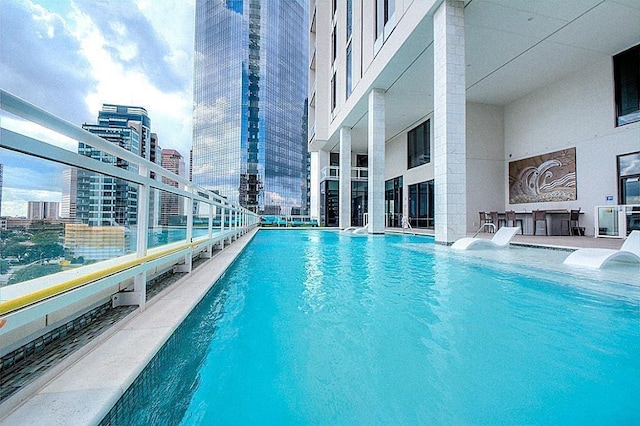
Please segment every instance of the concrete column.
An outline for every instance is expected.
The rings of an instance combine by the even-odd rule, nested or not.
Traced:
[[[385,228],[384,207],[384,197],[385,139],[385,116],[384,91],[381,89],[372,89],[368,98],[368,225],[369,223],[368,232],[374,234],[384,233]]]
[[[466,235],[466,189],[465,112],[466,102],[465,67],[464,1],[445,0],[434,13],[433,23],[434,33],[434,136],[435,220],[435,238],[438,243],[449,244]]]
[[[340,151],[339,198],[339,228],[344,229],[351,226],[351,129],[343,126],[340,130]]]

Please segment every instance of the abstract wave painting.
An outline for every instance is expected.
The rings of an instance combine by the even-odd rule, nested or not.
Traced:
[[[509,200],[511,204],[543,202],[572,201],[577,199],[576,184],[576,170],[575,147],[563,150],[515,161],[509,163]]]

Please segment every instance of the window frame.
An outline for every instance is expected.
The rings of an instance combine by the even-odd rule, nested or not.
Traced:
[[[637,45],[625,51],[613,56],[614,97],[615,98],[616,127],[634,123],[640,121],[640,45]],[[635,88],[636,108],[632,111],[623,113],[622,109],[624,104],[629,101],[625,99]],[[623,77],[627,77],[629,81],[622,85]],[[625,76],[626,72],[630,73],[631,77]]]
[[[620,166],[620,161],[622,157],[633,156],[640,156],[640,151],[617,155],[616,157],[616,161],[618,181],[618,204],[623,205],[628,204],[624,201],[626,201],[625,185],[627,180],[632,179],[640,179],[640,169],[629,174],[624,174],[623,176]]]
[[[407,132],[407,169],[411,169],[431,162],[431,130],[430,119],[427,120]],[[420,151],[419,147],[415,145],[418,143],[418,135],[421,130],[423,134],[422,143],[422,150]]]

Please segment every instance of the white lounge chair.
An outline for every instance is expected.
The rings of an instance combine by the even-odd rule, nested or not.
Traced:
[[[453,249],[462,250],[467,250],[474,247],[483,248],[502,248],[507,247],[515,235],[520,231],[520,227],[509,227],[503,226],[495,233],[492,239],[477,238],[469,237],[462,238],[456,241],[452,246]]]
[[[564,264],[575,266],[580,266],[594,268],[601,268],[609,262],[614,260],[618,261],[635,262],[640,263],[640,231],[633,230],[619,250],[596,248],[589,248],[579,249],[570,254],[564,261]]]

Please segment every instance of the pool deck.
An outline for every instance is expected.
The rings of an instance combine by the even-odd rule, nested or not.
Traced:
[[[23,425],[45,424],[52,425],[77,425],[98,424],[120,398],[177,327],[242,251],[258,230],[254,229],[223,250],[190,274],[185,276],[150,301],[143,312],[136,310],[95,339],[32,382],[0,405],[0,424]],[[624,240],[587,237],[523,236],[517,234],[512,244],[570,250],[585,247],[593,247],[619,249]],[[416,229],[415,235],[433,235],[433,231]],[[403,233],[401,228],[387,228],[387,233]],[[491,238],[492,233],[480,233],[478,237]]]
[[[517,234],[512,241],[512,244],[518,245],[540,247],[569,250],[575,250],[581,248],[597,248],[620,249],[625,239],[615,238],[595,238],[591,236],[547,236],[537,235],[537,236]],[[434,231],[426,229],[413,229],[412,231],[417,235],[425,235],[434,236]],[[491,239],[494,234],[481,232],[476,236],[482,238]],[[386,232],[402,233],[402,228],[387,228]],[[473,237],[473,233],[469,233],[467,237]],[[405,233],[412,233],[405,229]]]

